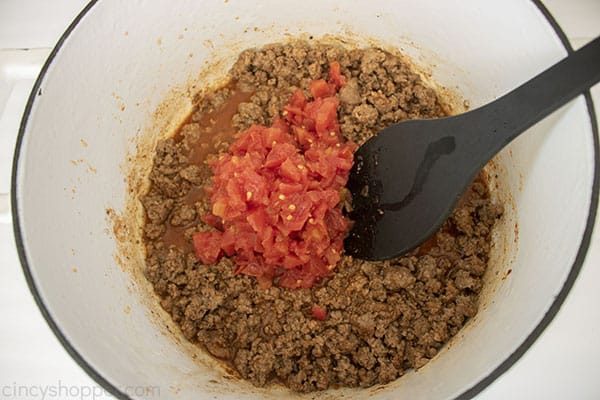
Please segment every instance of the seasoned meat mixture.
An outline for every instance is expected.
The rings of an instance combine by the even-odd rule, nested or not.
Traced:
[[[360,144],[383,127],[404,119],[442,117],[447,115],[442,99],[399,57],[375,48],[348,50],[331,45],[293,42],[243,52],[229,73],[231,80],[228,85],[197,100],[197,109],[176,135],[158,144],[150,177],[151,185],[148,193],[141,199],[146,211],[145,242],[147,253],[146,275],[169,313],[188,339],[235,368],[241,376],[258,386],[280,383],[296,391],[306,392],[336,387],[366,387],[395,380],[410,369],[423,367],[478,309],[478,298],[490,248],[490,233],[495,222],[502,215],[502,206],[491,202],[484,177],[478,177],[465,194],[450,218],[433,238],[408,255],[385,262],[366,262],[343,255],[335,274],[310,289],[289,290],[275,285],[264,290],[252,276],[234,274],[234,262],[225,256],[215,265],[202,265],[193,253],[192,234],[211,229],[199,219],[210,211],[210,201],[202,190],[212,173],[205,161],[228,148],[234,134],[254,124],[268,124],[281,113],[283,106],[297,87],[306,90],[312,79],[326,78],[330,62],[338,61],[347,83],[338,92],[340,129],[343,137]],[[322,318],[315,318],[315,304]]]

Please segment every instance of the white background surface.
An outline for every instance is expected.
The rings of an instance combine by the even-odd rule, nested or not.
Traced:
[[[111,398],[88,377],[63,349],[41,316],[27,287],[16,253],[7,205],[12,154],[19,122],[30,89],[41,66],[55,42],[86,2],[82,0],[0,0],[0,399],[107,399]],[[517,399],[600,399],[600,221],[597,221],[590,251],[577,281],[556,318],[519,362],[477,397],[478,400]],[[600,0],[551,0],[544,2],[566,33],[574,47],[579,47],[600,34]],[[596,85],[592,91],[596,106],[596,112],[600,111],[600,86]]]

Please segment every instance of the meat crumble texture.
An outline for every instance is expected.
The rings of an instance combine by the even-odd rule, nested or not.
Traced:
[[[490,231],[503,212],[502,205],[492,204],[484,178],[478,177],[465,194],[451,216],[433,238],[406,256],[383,262],[369,262],[343,256],[334,275],[309,289],[290,290],[274,286],[263,290],[252,276],[234,275],[234,262],[224,256],[216,265],[202,265],[195,257],[191,238],[195,232],[209,230],[199,217],[210,212],[210,204],[202,189],[211,175],[205,158],[225,150],[234,133],[255,124],[267,124],[278,115],[294,90],[300,88],[306,91],[311,80],[327,77],[330,62],[338,61],[348,83],[339,92],[339,117],[341,132],[345,138],[360,144],[384,127],[403,119],[443,117],[447,115],[442,99],[401,58],[376,48],[347,50],[333,45],[293,42],[244,51],[229,72],[230,84],[198,99],[196,110],[176,136],[159,142],[150,176],[150,190],[141,199],[146,211],[145,238],[147,257],[146,277],[153,285],[163,307],[180,327],[185,337],[235,368],[241,376],[259,387],[278,382],[296,391],[307,392],[337,387],[367,387],[395,380],[409,370],[422,367],[477,313],[479,295],[490,249]],[[326,312],[325,321],[317,320],[311,312],[315,305]],[[221,122],[215,120],[217,115],[226,116],[227,121]]]

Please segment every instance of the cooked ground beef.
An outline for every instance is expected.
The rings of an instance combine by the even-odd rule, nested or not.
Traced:
[[[260,289],[253,277],[235,274],[231,259],[224,258],[216,265],[202,265],[196,260],[191,243],[193,232],[209,229],[198,219],[211,208],[201,189],[211,173],[204,162],[207,156],[226,149],[232,133],[255,124],[269,123],[279,113],[292,92],[299,87],[305,90],[312,79],[325,78],[331,61],[338,61],[348,82],[339,94],[341,103],[339,115],[342,135],[360,144],[386,125],[408,118],[433,118],[447,115],[442,101],[400,57],[375,48],[348,50],[330,45],[297,43],[271,45],[259,50],[244,51],[229,73],[232,84],[198,100],[197,110],[177,135],[158,144],[150,177],[152,187],[142,200],[147,216],[145,227],[147,258],[146,276],[161,299],[161,303],[188,339],[202,346],[210,353],[234,366],[241,376],[260,386],[277,381],[294,390],[305,392],[342,386],[365,387],[394,380],[409,370],[423,366],[477,311],[477,302],[488,258],[491,228],[502,213],[502,206],[491,203],[485,180],[480,177],[473,183],[449,219],[431,240],[406,256],[383,262],[367,262],[344,256],[334,276],[307,290],[289,290],[275,287]],[[327,311],[327,320],[319,321],[311,316],[311,307],[316,304]],[[215,124],[216,115],[228,117],[230,126]]]

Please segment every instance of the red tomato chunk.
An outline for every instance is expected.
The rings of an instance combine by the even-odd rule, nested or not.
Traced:
[[[317,320],[324,321],[327,317],[327,313],[325,309],[320,306],[316,304],[313,304],[311,311],[312,317]]]
[[[285,288],[309,288],[323,278],[332,275],[343,250],[343,241],[349,228],[349,221],[341,212],[340,193],[346,184],[353,161],[354,143],[344,141],[340,135],[337,114],[339,102],[335,94],[346,83],[338,62],[330,64],[329,81],[316,80],[310,83],[311,101],[299,88],[291,97],[280,118],[274,120],[271,127],[255,125],[237,135],[227,153],[209,163],[214,175],[207,189],[212,204],[212,214],[203,216],[202,220],[214,227],[215,231],[195,233],[193,239],[196,256],[203,263],[214,264],[224,255],[233,257],[236,263],[236,273],[255,276],[263,288],[274,283]],[[312,309],[315,319],[325,319],[325,311]]]

